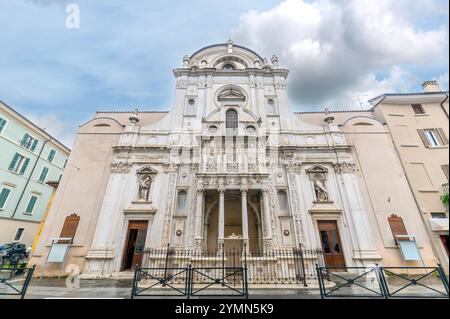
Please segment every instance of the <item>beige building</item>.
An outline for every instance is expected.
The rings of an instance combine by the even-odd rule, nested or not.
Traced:
[[[448,159],[449,155],[448,142],[448,92],[442,92],[435,81],[424,82],[424,92],[407,94],[386,94],[372,99],[373,108],[367,111],[333,112],[334,121],[340,128],[352,146],[352,154],[357,164],[360,181],[364,188],[365,203],[370,214],[371,226],[376,237],[377,247],[383,258],[383,264],[400,265],[404,264],[398,246],[395,241],[387,219],[393,214],[402,218],[407,234],[413,236],[417,242],[422,256],[427,264],[441,263],[448,272],[448,212],[440,200],[443,193],[448,191]],[[319,125],[325,116],[323,113],[298,113],[305,122]]]
[[[368,266],[378,263],[393,266],[404,265],[395,235],[408,235],[417,242],[424,265],[435,266],[437,262],[427,224],[411,190],[409,172],[403,168],[404,160],[393,143],[396,137],[382,110],[390,100],[387,96],[370,111],[326,114],[322,113],[293,113],[287,95],[288,70],[280,67],[276,55],[269,62],[252,50],[229,42],[206,47],[183,59],[182,67],[175,69],[176,85],[175,99],[169,112],[98,112],[93,119],[79,127],[76,142],[31,262],[38,265],[38,271],[48,275],[58,275],[61,266],[45,264],[54,238],[70,237],[72,241],[64,265],[77,265],[85,276],[120,276],[137,266],[161,265],[148,251],[169,246],[178,251],[220,251],[224,249],[245,249],[250,263],[262,262],[282,271],[295,268],[295,259],[267,259],[267,255],[298,249],[323,250],[323,260],[316,254],[309,259],[310,265],[322,262],[331,267]],[[447,96],[440,93],[418,94],[418,98]],[[428,207],[434,213],[445,212],[444,208]],[[449,131],[435,130],[442,140]],[[264,271],[257,264],[253,271]],[[251,280],[261,274],[250,273]]]

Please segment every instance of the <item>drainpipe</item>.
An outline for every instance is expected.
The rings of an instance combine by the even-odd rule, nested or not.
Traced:
[[[18,201],[15,209],[11,217],[12,218],[14,218],[16,214],[20,204],[22,200],[26,190],[30,182],[32,176],[40,159],[41,159],[42,153],[47,143],[51,141],[53,139],[49,138],[51,139],[45,141],[42,147],[34,165],[32,171],[27,179],[27,181],[24,188]]]
[[[449,116],[445,109],[444,105],[443,104],[448,101],[449,96],[447,92],[445,92],[446,96],[445,100],[443,102],[442,101],[440,105],[444,113],[447,117],[448,119],[449,117]]]

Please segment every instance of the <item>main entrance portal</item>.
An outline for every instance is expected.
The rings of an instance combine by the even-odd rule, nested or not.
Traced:
[[[248,245],[249,250],[255,252],[259,251],[262,247],[262,229],[261,220],[260,197],[258,192],[248,192],[245,197],[246,201],[243,203],[243,199],[240,191],[226,191],[224,195],[224,221],[222,226],[220,220],[220,196],[215,192],[207,192],[205,200],[205,217],[204,238],[206,238],[206,249],[213,251],[220,249],[219,245],[223,244],[225,251],[242,251],[244,242]],[[243,227],[243,204],[247,207],[247,230]],[[223,238],[221,238],[220,227],[223,227]],[[246,240],[246,234],[247,232],[248,240]]]

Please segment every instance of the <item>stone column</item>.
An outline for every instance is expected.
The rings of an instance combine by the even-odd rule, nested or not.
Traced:
[[[249,248],[249,243],[248,222],[247,201],[247,195],[248,189],[244,187],[241,188],[242,206],[242,230],[243,242],[246,246],[246,249],[248,252]]]
[[[195,232],[195,240],[197,249],[200,249],[202,246],[202,242],[203,238],[202,233],[203,208],[204,194],[204,190],[200,183],[197,189],[197,209],[196,213]]]
[[[218,223],[219,221],[218,228],[218,251],[221,251],[223,247],[224,243],[224,237],[225,217],[225,207],[224,209],[225,202],[224,204],[225,198],[225,188],[221,187],[220,186],[218,190],[219,192],[219,214]]]

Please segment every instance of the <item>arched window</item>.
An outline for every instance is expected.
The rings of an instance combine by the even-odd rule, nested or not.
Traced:
[[[177,203],[177,211],[185,211],[186,207],[187,199],[187,192],[184,190],[182,190],[178,192]]]
[[[236,110],[232,109],[231,109],[226,112],[226,128],[229,129],[234,129],[238,128],[238,114]]]
[[[278,197],[279,207],[280,213],[282,213],[286,214],[288,211],[288,197],[286,191],[284,191],[280,190],[279,192],[278,190]]]
[[[225,70],[234,70],[235,68],[235,66],[231,64],[225,64],[222,69]]]

